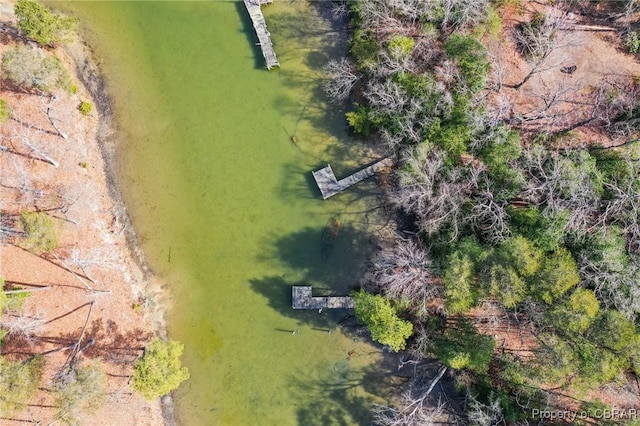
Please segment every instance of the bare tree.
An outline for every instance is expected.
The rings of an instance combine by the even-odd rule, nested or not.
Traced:
[[[374,285],[381,289],[388,298],[401,301],[412,301],[416,306],[418,316],[426,313],[426,304],[441,294],[441,286],[434,281],[430,262],[424,249],[417,243],[411,240],[398,240],[395,246],[381,251],[373,260],[373,272],[372,277]]]
[[[402,23],[394,13],[391,1],[385,0],[374,0],[370,1],[358,3],[360,16],[363,22],[362,28],[368,28],[379,33],[379,35],[389,32],[393,33],[398,29],[402,27]]]
[[[67,257],[68,264],[78,267],[86,277],[92,278],[91,277],[87,270],[114,269],[120,267],[119,258],[115,249],[111,248],[94,248],[87,251],[83,251],[78,247],[74,247]]]
[[[338,1],[333,1],[331,4],[331,10],[334,17],[334,18],[338,19],[343,18],[349,14],[350,10],[349,11],[349,6],[346,0],[340,0]]]
[[[324,88],[326,93],[333,102],[339,103],[347,99],[353,88],[360,77],[356,74],[354,69],[350,62],[345,57],[338,61],[332,60],[323,68],[328,77],[325,81]]]
[[[572,81],[562,80],[550,87],[544,80],[540,79],[540,83],[536,89],[528,90],[527,93],[531,106],[530,110],[513,117],[512,123],[521,128],[524,128],[531,123],[535,123],[536,128],[542,128],[551,133],[554,128],[570,126],[571,119],[576,113],[577,109],[575,103],[582,87]]]
[[[439,2],[443,12],[443,17],[441,22],[442,28],[451,33],[456,29],[461,29],[474,26],[483,21],[486,17],[489,4],[489,0],[440,0]]]
[[[59,166],[59,162],[50,156],[37,140],[38,140],[37,133],[39,129],[34,128],[30,123],[20,122],[20,125],[11,127],[11,134],[8,139],[11,141],[15,141],[20,143],[27,148],[27,153],[23,153],[22,155],[42,161],[57,167]],[[2,143],[7,148],[11,148],[6,143]]]
[[[489,42],[487,48],[487,57],[491,64],[491,71],[489,75],[489,88],[494,91],[500,92],[503,86],[507,71],[504,62],[504,45],[496,42]]]
[[[506,211],[507,201],[496,201],[492,190],[487,186],[478,193],[474,198],[474,202],[469,215],[467,219],[470,223],[473,229],[487,240],[492,245],[498,244],[506,240],[512,235],[509,226],[509,219]]]
[[[468,397],[468,406],[466,414],[470,424],[474,426],[492,426],[501,424],[504,420],[499,398],[491,398],[488,405],[477,400],[476,398],[469,394]]]
[[[556,17],[546,15],[537,17],[530,23],[524,23],[515,31],[515,40],[521,52],[530,62],[530,69],[520,82],[513,84],[505,84],[504,86],[516,89],[520,88],[533,76],[540,73],[560,66],[562,62],[549,62],[552,53],[561,48],[566,47],[574,42],[568,40],[559,33],[565,26],[565,16],[554,16]]]
[[[448,419],[447,408],[447,404],[440,399],[434,400],[429,397],[432,390],[446,372],[446,367],[441,367],[436,376],[429,380],[421,373],[413,377],[406,386],[408,388],[400,395],[397,407],[393,407],[375,404],[373,408],[374,421],[377,425],[386,426],[426,426],[440,424]]]
[[[14,190],[17,194],[15,201],[16,204],[20,204],[24,206],[30,207],[35,205],[46,196],[46,191],[39,188],[36,182],[34,182],[33,175],[27,171],[24,159],[19,156],[13,156],[10,161],[5,161],[0,176],[0,186],[5,188]]]
[[[524,192],[518,197],[536,205],[544,205],[548,212],[553,215],[565,212],[569,212],[569,219],[566,228],[572,230],[578,236],[584,235],[593,221],[593,216],[597,211],[600,197],[597,187],[597,174],[594,169],[594,161],[586,150],[574,150],[563,153],[548,150],[538,145],[534,144],[524,148],[520,161],[520,165],[527,176],[528,181]]]
[[[370,81],[364,91],[364,95],[371,106],[382,112],[395,112],[404,110],[410,101],[410,97],[402,88],[399,84],[389,79],[385,79],[381,81]]]
[[[64,132],[61,129],[56,122],[63,122],[65,121],[53,115],[54,112],[52,107],[57,99],[55,95],[51,95],[49,99],[50,99],[49,104],[46,108],[46,115],[49,121],[52,126],[56,131],[60,137],[64,139],[68,139],[68,135]]]
[[[9,336],[13,337],[17,336],[23,338],[28,342],[31,343],[35,342],[37,335],[42,334],[46,321],[39,316],[21,314],[17,313],[8,313],[0,318],[0,328],[7,330]]]
[[[401,189],[394,194],[395,202],[403,208],[416,214],[420,229],[432,235],[436,235],[446,228],[451,232],[451,238],[456,238],[464,224],[464,218],[462,208],[472,187],[466,175],[469,171],[462,168],[448,169],[445,165],[444,160],[445,156],[435,148],[430,149],[421,144],[405,159],[406,166],[398,171]],[[472,172],[475,165],[471,165]]]

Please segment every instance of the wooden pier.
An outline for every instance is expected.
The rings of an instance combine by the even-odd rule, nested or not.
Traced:
[[[278,61],[271,41],[270,34],[267,28],[265,20],[261,10],[261,5],[270,3],[274,0],[244,0],[244,3],[247,10],[252,21],[262,52],[266,62],[267,68],[270,69],[276,66],[280,66]]]
[[[292,286],[292,309],[352,309],[354,306],[353,298],[349,296],[330,296],[316,297],[312,296],[312,286]]]
[[[325,200],[330,197],[363,180],[373,175],[380,170],[386,167],[391,166],[393,162],[390,158],[386,158],[371,165],[341,180],[337,180],[333,171],[329,165],[319,170],[312,172],[315,180]]]

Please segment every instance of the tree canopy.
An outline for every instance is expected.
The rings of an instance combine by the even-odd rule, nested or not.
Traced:
[[[395,183],[386,194],[399,213],[402,235],[381,266],[373,260],[373,275],[365,285],[380,296],[356,292],[356,316],[371,330],[372,338],[400,350],[408,344],[393,331],[400,320],[394,308],[402,305],[402,315],[413,324],[412,355],[434,356],[455,372],[480,413],[499,412],[505,423],[531,420],[530,407],[548,408],[552,389],[581,392],[638,371],[640,364],[640,218],[637,201],[640,197],[640,125],[640,88],[631,76],[605,72],[597,85],[577,88],[567,82],[548,84],[546,75],[576,71],[549,60],[561,49],[568,53],[572,42],[563,30],[567,14],[577,3],[544,4],[528,22],[507,24],[516,43],[513,47],[490,38],[508,32],[501,28],[502,3],[482,0],[393,1],[347,2],[351,15],[351,64],[342,64],[343,73],[332,73],[329,95],[336,102],[354,99],[345,116],[354,133],[379,142],[398,159]],[[406,261],[408,250],[421,252],[429,270],[416,277]],[[520,340],[535,356],[522,358],[507,331],[514,327],[533,338]],[[524,76],[510,76],[514,64],[504,62],[504,52],[522,55],[527,68]],[[619,7],[612,22],[637,13],[637,2],[629,1]],[[617,28],[631,37],[627,23]],[[493,335],[503,346],[495,351]],[[468,411],[466,421],[478,420]]]
[[[54,46],[58,44],[70,42],[74,40],[77,34],[78,22],[77,18],[56,13],[32,0],[20,0],[16,3],[14,11],[18,21],[19,28],[23,30],[27,36],[43,46]]]
[[[47,93],[57,88],[61,88],[69,91],[71,87],[71,79],[68,72],[63,66],[59,59],[39,49],[31,47],[27,45],[20,45],[6,51],[2,57],[2,63],[1,67],[5,77],[16,85],[23,89],[29,90],[34,89],[41,92]]]
[[[86,365],[68,369],[63,375],[59,375],[54,381],[52,386],[56,403],[58,407],[55,417],[59,420],[69,425],[81,425],[81,416],[85,413],[91,413],[98,409],[102,404],[104,400],[105,373],[99,364],[94,363]]]
[[[9,360],[4,356],[0,356],[0,414],[4,416],[25,407],[36,392],[39,383],[43,372],[44,364],[44,359],[38,356],[27,362]]]
[[[363,291],[353,293],[355,305],[354,307],[356,316],[369,330],[373,339],[378,342],[389,346],[396,352],[406,347],[406,341],[411,335],[413,331],[413,327],[412,323],[401,319],[392,305],[386,298]]]
[[[39,212],[23,212],[21,216],[25,234],[23,243],[26,249],[35,253],[48,252],[54,250],[58,245],[58,239],[57,230],[52,218],[45,213]]]
[[[138,360],[134,366],[134,373],[132,379],[132,388],[141,394],[147,399],[151,400],[168,393],[173,390],[177,389],[179,385],[190,377],[190,375],[186,367],[181,366],[180,356],[181,356],[185,347],[182,343],[175,341],[164,341],[159,339],[155,339],[146,347],[143,356]]]

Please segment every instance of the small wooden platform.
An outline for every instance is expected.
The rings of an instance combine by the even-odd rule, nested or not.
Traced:
[[[270,69],[276,66],[280,66],[275,53],[271,40],[269,31],[267,29],[266,23],[260,7],[264,4],[272,3],[273,0],[244,0],[244,3],[247,10],[252,21],[262,52],[266,62],[267,68]]]
[[[373,175],[380,170],[393,164],[393,160],[389,158],[386,158],[371,165],[341,180],[337,180],[333,171],[329,165],[319,170],[312,172],[315,180],[325,200],[330,197],[363,180]]]
[[[349,296],[334,296],[312,297],[312,286],[292,286],[292,309],[352,309],[354,306],[353,298]]]

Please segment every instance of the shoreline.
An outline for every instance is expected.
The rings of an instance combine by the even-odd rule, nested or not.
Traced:
[[[98,117],[96,139],[103,162],[103,170],[109,196],[118,208],[114,213],[122,223],[129,254],[134,263],[143,272],[143,280],[145,284],[153,283],[152,294],[148,294],[148,288],[132,288],[132,292],[143,294],[147,300],[152,300],[154,308],[151,314],[155,319],[152,332],[167,340],[166,319],[165,315],[167,307],[161,303],[159,295],[163,291],[140,246],[137,234],[131,220],[118,183],[117,170],[117,164],[116,132],[113,122],[113,113],[111,101],[102,72],[97,65],[94,57],[95,53],[84,37],[79,36],[78,41],[61,48],[74,62],[76,76],[91,95],[95,104]],[[160,406],[165,426],[177,426],[172,395],[168,394],[160,398]]]
[[[140,330],[146,335],[167,338],[166,319],[168,304],[162,282],[153,272],[142,250],[118,184],[117,169],[117,139],[111,100],[104,75],[98,64],[94,49],[81,32],[76,42],[57,48],[58,56],[80,88],[79,95],[60,101],[70,103],[89,96],[94,105],[93,117],[82,120],[83,135],[72,135],[71,139],[87,143],[68,145],[64,141],[57,143],[61,167],[46,166],[46,175],[31,176],[44,185],[68,184],[66,176],[60,180],[60,173],[74,177],[85,188],[92,188],[90,196],[72,186],[66,188],[93,205],[83,211],[78,211],[77,221],[71,221],[75,226],[67,235],[61,250],[95,250],[98,254],[103,249],[120,254],[113,260],[119,264],[100,278],[112,284],[108,294],[111,301],[94,311],[106,311],[105,315],[95,312],[93,326],[99,321],[113,322],[115,333]],[[0,249],[0,274],[10,282],[63,282],[74,277],[65,277],[64,273],[54,269],[39,257],[33,257],[16,247],[2,245]],[[109,404],[112,410],[121,406],[136,424],[163,424],[169,426],[177,425],[172,395],[168,394],[153,401],[146,401],[140,396],[123,397],[118,380],[110,380],[107,384],[112,392]],[[58,319],[57,309],[70,310],[64,303],[76,303],[61,289],[62,295],[48,298],[30,298],[31,310],[39,317],[44,315]],[[14,1],[0,0],[0,30],[8,35],[2,46],[16,42],[20,38],[11,30],[15,27]],[[22,114],[36,102],[27,94],[9,91],[9,97]],[[32,419],[50,419],[47,410],[29,409],[24,413]],[[68,323],[56,322],[58,330],[69,333],[75,328],[71,315]],[[51,406],[48,395],[36,396],[35,407]],[[77,294],[73,296],[93,305],[99,299],[94,295]],[[5,209],[20,211],[18,205],[11,205],[11,199],[7,197]],[[88,239],[78,236],[78,232],[93,235]],[[119,307],[130,306],[112,317]],[[133,318],[138,318],[139,329],[135,329]],[[28,163],[26,167],[38,167],[37,163]],[[4,177],[12,177],[8,167]],[[86,163],[74,163],[79,157]],[[71,157],[63,162],[62,156]],[[136,304],[143,308],[137,312]],[[69,235],[75,235],[75,239],[69,239]],[[82,140],[85,135],[91,139]]]

